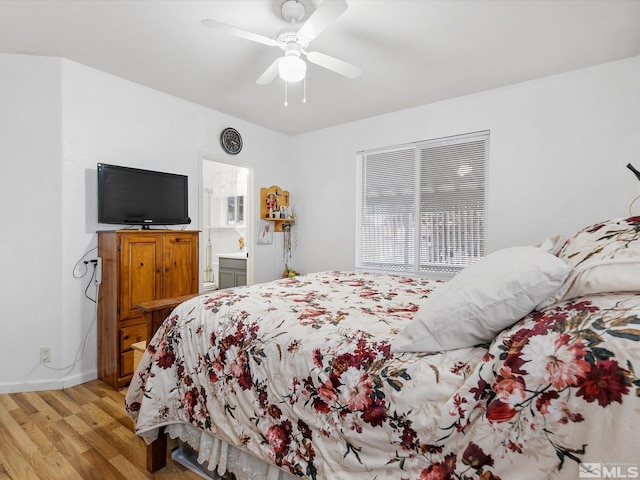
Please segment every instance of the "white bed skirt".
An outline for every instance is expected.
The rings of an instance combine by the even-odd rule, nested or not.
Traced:
[[[298,480],[297,478],[275,466],[266,463],[241,450],[222,441],[205,432],[186,424],[172,424],[165,427],[165,431],[174,439],[178,439],[184,442],[197,452],[197,462],[203,469],[203,474],[212,473],[222,476],[226,472],[233,473],[237,480]]]

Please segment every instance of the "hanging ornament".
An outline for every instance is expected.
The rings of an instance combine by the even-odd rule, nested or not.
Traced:
[[[284,238],[283,241],[283,260],[286,266],[288,263],[291,258],[291,223],[285,222],[282,226]]]

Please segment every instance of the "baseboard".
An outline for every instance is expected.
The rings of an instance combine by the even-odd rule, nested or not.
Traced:
[[[50,390],[60,390],[88,382],[97,378],[97,370],[93,370],[88,372],[82,372],[65,376],[60,378],[49,380],[25,381],[17,383],[0,383],[0,394]]]

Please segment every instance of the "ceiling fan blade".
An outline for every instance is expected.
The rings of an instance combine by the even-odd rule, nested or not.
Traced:
[[[241,38],[249,40],[269,46],[277,46],[277,42],[273,39],[262,35],[251,32],[211,19],[206,19],[201,22],[203,26],[211,29],[229,34]]]
[[[271,83],[275,78],[278,74],[278,68],[279,64],[283,57],[279,57],[270,65],[256,81],[257,84],[261,85],[265,85]]]
[[[345,0],[326,0],[318,6],[318,7],[298,31],[298,35],[305,37],[310,42],[323,31],[336,19],[347,10],[348,6]]]
[[[352,79],[359,77],[362,73],[362,69],[349,63],[319,52],[306,52],[307,57],[310,62]]]

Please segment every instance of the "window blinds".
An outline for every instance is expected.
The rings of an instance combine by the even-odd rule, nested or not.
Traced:
[[[489,132],[480,132],[362,153],[359,157],[359,194],[357,262],[358,270],[396,272],[440,276],[450,276],[482,256],[484,252],[484,238],[486,183],[485,176],[488,154]]]

